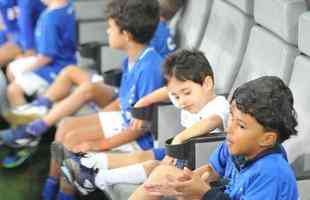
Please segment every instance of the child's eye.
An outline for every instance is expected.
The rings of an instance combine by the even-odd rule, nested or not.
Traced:
[[[245,126],[241,124],[239,124],[239,126],[241,129],[245,129]]]

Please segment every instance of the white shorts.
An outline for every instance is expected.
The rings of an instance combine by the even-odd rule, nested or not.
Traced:
[[[42,93],[49,87],[49,83],[38,75],[32,72],[31,71],[27,72],[27,66],[31,65],[36,61],[36,57],[24,57],[26,58],[21,58],[17,59],[9,64],[9,66],[8,66],[14,77],[16,82],[28,96],[32,95],[36,93]]]
[[[121,131],[127,127],[127,126],[124,121],[121,112],[99,112],[99,117],[102,129],[104,133],[106,138],[109,138],[120,133],[121,133]],[[131,143],[125,144],[118,147],[111,149],[114,151],[127,152],[131,152],[139,150],[142,150],[136,141],[132,141]]]
[[[31,57],[19,58],[11,62],[8,66],[9,69],[12,73],[14,77],[15,78],[16,78],[26,72],[29,65],[31,65],[36,62],[36,58],[33,56],[29,56]]]
[[[26,94],[30,96],[36,94],[41,94],[48,89],[49,85],[49,83],[44,79],[35,73],[31,72],[26,72],[20,76],[16,77],[15,81],[22,89],[25,93]]]

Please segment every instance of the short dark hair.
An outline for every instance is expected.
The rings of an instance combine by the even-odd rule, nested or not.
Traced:
[[[242,112],[250,115],[255,118],[257,122],[263,126],[266,131],[275,131],[278,135],[278,142],[281,143],[288,139],[292,135],[297,135],[297,131],[296,129],[297,123],[296,116],[296,112],[293,106],[294,102],[293,96],[291,91],[285,84],[281,79],[275,76],[263,76],[263,77],[250,81],[242,85],[235,90],[232,97],[231,101],[235,102],[238,109]]]
[[[169,80],[172,76],[181,81],[189,80],[202,85],[205,78],[209,76],[213,79],[213,72],[211,67],[207,59],[204,54],[200,51],[196,50],[178,50],[167,57],[165,61],[163,66],[164,70],[163,69],[166,80]]]
[[[176,13],[180,8],[184,6],[184,0],[159,0],[160,10],[160,16],[164,18],[166,20],[170,20]]]
[[[113,19],[118,26],[119,26],[121,31],[126,31],[132,34],[134,40],[139,43],[143,44],[147,44],[151,40],[156,29],[159,21],[159,5],[158,0],[114,0],[109,3],[106,12],[106,17]]]

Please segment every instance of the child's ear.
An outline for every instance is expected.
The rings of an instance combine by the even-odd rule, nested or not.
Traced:
[[[212,90],[214,88],[214,84],[212,79],[211,76],[206,76],[204,80],[203,84],[207,90]]]
[[[132,34],[126,31],[123,32],[123,33],[125,36],[127,42],[131,42],[133,39],[133,38]]]
[[[259,143],[260,146],[263,147],[271,147],[275,145],[273,144],[276,144],[278,136],[277,133],[273,132],[265,132]]]

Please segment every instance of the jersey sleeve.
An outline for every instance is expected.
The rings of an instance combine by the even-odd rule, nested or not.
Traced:
[[[225,143],[221,143],[217,148],[211,155],[209,159],[209,162],[214,170],[221,176],[224,176],[225,172],[226,164],[228,158],[229,160],[229,154],[227,145]]]

